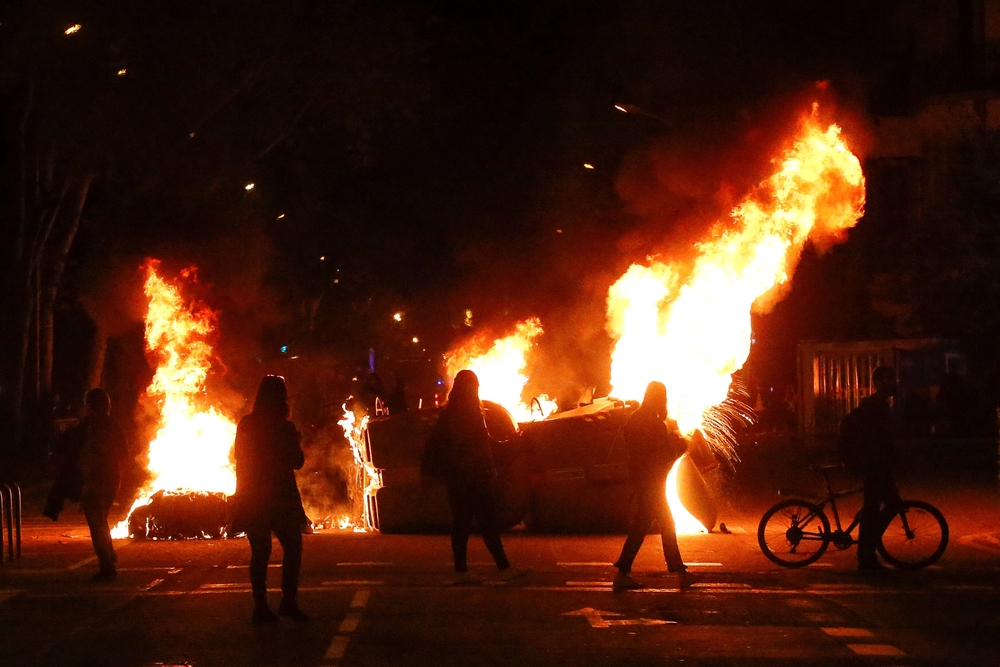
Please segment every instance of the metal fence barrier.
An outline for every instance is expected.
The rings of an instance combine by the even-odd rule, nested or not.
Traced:
[[[0,566],[4,560],[4,527],[6,527],[6,546],[7,555],[6,560],[12,561],[21,557],[21,544],[22,540],[21,529],[21,512],[22,496],[20,487],[14,483],[3,483],[0,487]]]

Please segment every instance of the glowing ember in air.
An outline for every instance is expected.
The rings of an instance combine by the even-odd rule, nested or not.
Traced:
[[[351,528],[356,532],[364,532],[374,526],[374,522],[370,514],[371,504],[370,499],[382,485],[379,471],[368,462],[364,454],[364,433],[369,419],[368,415],[355,416],[354,412],[348,409],[345,403],[343,407],[345,417],[337,423],[343,428],[345,435],[351,446],[354,462],[356,479],[352,489],[363,489],[361,512],[355,512],[363,518],[363,525],[359,525],[350,517],[343,517],[338,526],[341,530]]]
[[[156,491],[204,491],[231,495],[235,490],[235,473],[230,457],[236,430],[235,423],[212,406],[205,406],[204,386],[211,364],[212,348],[206,340],[214,329],[215,314],[203,304],[187,300],[181,295],[180,282],[195,279],[193,268],[183,271],[177,284],[168,283],[157,274],[158,261],[149,259],[145,265],[146,277],[144,288],[148,303],[145,325],[145,339],[150,356],[157,361],[156,373],[146,392],[156,398],[160,409],[159,426],[155,439],[149,444],[148,469],[153,477],[145,486],[129,512],[147,504]],[[128,519],[115,526],[113,537],[128,536]]]
[[[555,410],[557,404],[544,395],[532,400],[530,405],[525,404],[521,396],[528,379],[523,373],[527,365],[526,356],[536,337],[542,334],[541,322],[535,317],[518,324],[514,333],[506,337],[494,340],[491,348],[486,349],[481,340],[473,340],[446,354],[446,373],[452,379],[460,370],[469,369],[477,374],[480,384],[480,398],[500,404],[509,411],[518,422],[534,421],[545,418]]]
[[[608,330],[617,341],[612,357],[613,396],[640,400],[647,383],[655,379],[667,384],[670,414],[686,434],[703,425],[705,411],[726,399],[732,374],[743,366],[750,351],[752,309],[765,307],[777,299],[780,287],[789,281],[808,238],[826,245],[841,239],[863,214],[865,191],[861,164],[844,143],[837,125],[822,129],[814,114],[803,119],[801,133],[777,163],[775,173],[757,186],[731,213],[729,220],[718,222],[710,238],[697,245],[698,254],[692,266],[684,267],[653,261],[646,265],[633,265],[608,291]]]
[[[719,420],[711,411],[727,398],[733,374],[744,365],[750,350],[752,309],[764,309],[781,297],[781,287],[790,280],[805,242],[810,239],[824,247],[841,240],[862,216],[865,198],[865,183],[860,163],[844,143],[837,125],[821,128],[816,117],[817,105],[813,105],[813,114],[803,119],[799,136],[779,160],[772,176],[758,185],[731,213],[728,220],[717,223],[710,238],[697,245],[698,254],[691,267],[652,261],[645,265],[635,264],[608,290],[608,330],[617,341],[612,356],[613,396],[640,400],[648,382],[655,379],[667,384],[669,412],[686,434],[700,428],[713,440],[718,436]],[[690,532],[685,526],[701,527],[676,498],[676,465],[668,481],[668,497],[679,532]]]
[[[81,30],[82,26],[79,24],[74,24],[66,29],[63,34],[70,35],[75,34]]]

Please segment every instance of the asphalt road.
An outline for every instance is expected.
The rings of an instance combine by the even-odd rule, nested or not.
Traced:
[[[301,606],[313,619],[302,625],[286,620],[266,627],[253,627],[247,568],[249,550],[245,540],[169,542],[119,541],[120,575],[112,584],[89,582],[96,568],[83,518],[73,509],[57,524],[26,516],[22,559],[0,566],[0,665],[214,666],[301,665],[562,665],[996,665],[1000,647],[1000,526],[996,492],[945,492],[927,499],[943,508],[953,529],[950,547],[939,564],[923,571],[871,578],[853,572],[855,550],[829,553],[816,564],[801,570],[783,570],[765,559],[756,545],[755,530],[761,507],[728,508],[720,518],[732,532],[680,537],[682,555],[701,580],[683,592],[665,571],[657,538],[648,537],[633,572],[648,588],[619,594],[609,588],[622,536],[533,535],[514,531],[504,536],[508,552],[515,565],[533,568],[533,574],[510,584],[500,582],[478,537],[470,546],[471,569],[488,576],[483,586],[453,587],[447,536],[402,536],[333,532],[305,536]],[[277,561],[270,572],[273,606],[279,601]]]

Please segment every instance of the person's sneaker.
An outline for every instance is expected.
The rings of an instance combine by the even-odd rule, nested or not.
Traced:
[[[455,586],[470,586],[482,584],[485,580],[485,578],[472,572],[464,572],[458,573],[451,583]]]
[[[613,589],[618,590],[627,590],[644,588],[643,584],[633,579],[630,574],[619,571],[613,581]]]
[[[251,619],[253,624],[258,625],[276,622],[280,619],[275,613],[271,611],[269,607],[266,605],[256,605],[253,611]]]
[[[283,599],[279,605],[277,615],[290,618],[292,620],[298,622],[306,622],[309,620],[309,616],[300,610],[296,601],[287,601]]]
[[[531,573],[533,571],[529,568],[521,568],[514,566],[512,566],[500,571],[499,576],[500,579],[505,582],[509,582],[523,577]]]

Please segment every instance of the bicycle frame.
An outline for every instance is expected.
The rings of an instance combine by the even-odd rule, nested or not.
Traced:
[[[839,465],[827,467],[816,468],[817,472],[821,473],[824,479],[826,488],[826,497],[813,502],[818,512],[824,512],[828,505],[836,528],[831,528],[831,534],[842,534],[849,537],[860,523],[860,511],[856,513],[848,527],[844,529],[836,502],[837,499],[863,493],[863,488],[858,488],[845,491],[834,491],[830,477],[830,470],[839,469]],[[813,494],[804,493],[783,489],[778,493],[783,496],[793,497],[810,498]],[[815,513],[806,518],[812,519]]]
[[[818,466],[813,468],[823,476],[826,489],[826,497],[813,503],[819,512],[824,512],[828,505],[836,528],[831,527],[831,536],[843,536],[851,538],[851,543],[857,542],[853,536],[854,530],[859,526],[861,519],[861,510],[857,512],[846,529],[842,526],[841,516],[836,504],[837,499],[863,493],[864,488],[857,488],[845,491],[834,491],[830,476],[832,470],[841,469],[843,466]],[[898,511],[888,504],[882,511],[882,528],[889,523]],[[906,536],[912,539],[912,534],[905,511],[900,516]],[[803,498],[810,498],[813,494],[804,493],[788,490],[782,490],[779,495],[796,496]],[[807,519],[812,519],[815,513],[810,515]]]

